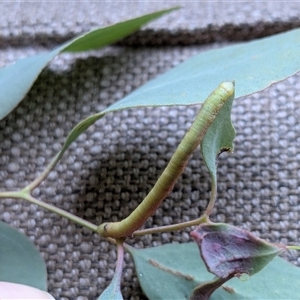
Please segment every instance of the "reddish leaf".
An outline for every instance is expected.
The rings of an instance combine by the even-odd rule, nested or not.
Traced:
[[[216,224],[211,223],[199,225],[191,234],[191,235],[195,240],[199,247],[201,256],[206,265],[208,271],[221,278],[227,278],[232,275],[238,277],[243,274],[247,274],[250,276],[258,272],[262,269],[276,256],[286,250],[285,245],[274,245],[254,236],[254,235],[247,231],[234,226],[221,223]]]

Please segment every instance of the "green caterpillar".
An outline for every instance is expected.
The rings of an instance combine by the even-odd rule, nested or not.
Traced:
[[[102,236],[115,238],[119,238],[131,236],[134,232],[142,226],[149,217],[153,215],[161,203],[168,195],[172,190],[177,179],[183,171],[191,155],[201,142],[207,130],[214,120],[216,116],[225,103],[234,97],[234,82],[223,82],[210,95],[203,104],[201,109],[194,121],[182,140],[167,166],[150,192],[135,210],[126,218],[120,222],[104,223],[98,227],[98,231]]]

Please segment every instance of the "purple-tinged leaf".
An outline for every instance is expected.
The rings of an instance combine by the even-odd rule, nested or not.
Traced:
[[[231,225],[220,223],[217,224],[212,223],[199,225],[191,234],[191,235],[195,240],[199,247],[201,256],[206,265],[208,271],[221,278],[226,278],[232,275],[238,277],[243,274],[247,274],[250,276],[258,272],[262,269],[276,256],[286,250],[285,245],[275,245],[256,237],[249,232]]]

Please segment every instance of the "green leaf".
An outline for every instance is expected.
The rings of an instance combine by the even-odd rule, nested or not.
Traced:
[[[0,121],[18,105],[27,93],[41,72],[54,57],[60,53],[65,52],[76,52],[97,49],[106,46],[119,40],[131,34],[139,29],[143,25],[157,18],[178,8],[178,7],[170,9],[156,12],[103,28],[97,29],[89,32],[66,43],[50,52],[45,53],[19,60],[14,64],[1,69],[0,70]]]
[[[162,16],[165,14],[173,11],[179,9],[179,7],[174,7],[174,8],[163,10],[126,21],[115,24],[107,27],[94,30],[87,33],[75,39],[68,43],[68,46],[63,46],[63,50],[60,52],[79,52],[102,48],[103,47],[116,42],[133,33],[138,30],[141,26],[146,24],[153,20]]]
[[[103,292],[98,299],[99,300],[123,300],[123,297],[121,293],[120,286],[120,278],[118,278],[118,274],[115,273],[115,274],[110,284],[109,285]]]
[[[226,151],[233,152],[233,141],[235,137],[235,130],[232,124],[231,119],[231,110],[233,101],[233,97],[229,101],[228,100],[218,113],[215,119],[208,129],[201,143],[201,151],[203,159],[209,171],[212,181],[212,185],[215,186],[217,185],[217,176],[216,159],[221,152]]]
[[[300,70],[300,57],[299,53],[300,45],[300,29],[296,29],[280,34],[274,35],[270,37],[213,50],[201,53],[187,60],[173,69],[151,81],[108,108],[105,112],[139,106],[185,105],[197,104],[203,102],[208,96],[221,82],[234,80],[236,85],[236,98],[257,92],[266,88],[273,83],[280,81],[294,74]]]
[[[136,249],[132,247],[128,247],[126,250],[130,253],[134,261],[135,266],[138,279],[145,295],[150,299],[156,300],[163,299],[188,299],[192,291],[201,281],[205,281],[207,276],[211,278],[213,276],[207,272],[204,265],[204,269],[200,260],[199,259],[199,251],[193,242],[193,247],[189,247],[190,244],[168,244],[163,246],[144,249]],[[202,267],[204,273],[200,271]]]
[[[97,120],[101,118],[107,113],[130,108],[146,106],[189,105],[202,103],[221,82],[229,80],[235,80],[236,91],[234,96],[239,97],[251,94],[266,88],[271,84],[284,79],[300,70],[300,57],[299,53],[300,41],[300,28],[280,34],[254,41],[226,47],[202,53],[188,60],[166,73],[151,81],[101,112],[87,118],[80,123],[86,129]],[[219,137],[223,135],[225,130],[218,125],[225,116],[224,124],[228,130],[224,138],[217,139],[213,147],[214,151],[210,155],[205,151],[205,160],[213,179],[216,180],[215,160],[219,150],[223,148],[233,148],[232,143],[235,134],[229,118],[232,103],[228,103],[218,121],[210,131],[217,130]],[[70,134],[59,155],[61,157],[70,144],[81,134],[75,128]],[[203,148],[210,147],[209,142],[210,137],[208,136]]]
[[[202,283],[213,279],[213,275],[207,271],[204,262],[199,257],[199,251],[196,243],[175,244],[175,243],[152,248],[144,249],[135,249],[131,247],[127,249],[133,258],[135,265],[138,278],[143,291],[150,300],[167,299],[188,299],[196,286]],[[210,299],[212,300],[269,299],[275,300],[290,299],[299,299],[300,287],[299,281],[300,275],[300,269],[276,256],[263,270],[256,274],[247,281],[243,281],[237,278],[232,279],[214,292]]]
[[[40,254],[31,241],[26,236],[15,229],[0,221],[0,281],[4,281],[22,284],[34,287],[47,292],[47,275],[46,266]]]
[[[103,292],[98,299],[99,300],[123,300],[123,297],[121,293],[121,280],[123,267],[124,251],[123,240],[117,240],[117,260],[116,267],[113,279],[109,285]]]

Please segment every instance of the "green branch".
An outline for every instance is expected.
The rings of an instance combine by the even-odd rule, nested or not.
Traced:
[[[135,237],[138,236],[142,236],[148,234],[160,233],[176,231],[183,229],[187,227],[196,226],[201,224],[210,222],[208,216],[206,215],[204,215],[199,218],[194,220],[171,225],[163,226],[152,228],[141,230],[139,230],[133,233],[134,238]]]
[[[15,192],[14,191],[10,192],[1,192],[0,194],[0,198],[6,198],[23,199],[46,209],[70,220],[77,224],[87,228],[95,232],[97,232],[97,225],[96,225],[70,213],[62,209],[56,207],[50,204],[48,204],[35,198],[31,196],[27,189],[26,188],[22,190]]]

